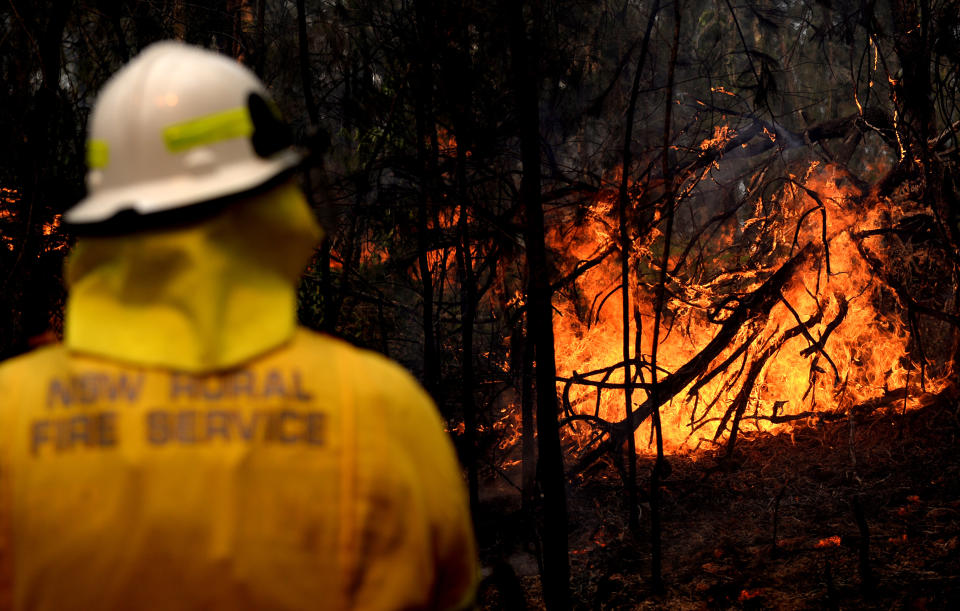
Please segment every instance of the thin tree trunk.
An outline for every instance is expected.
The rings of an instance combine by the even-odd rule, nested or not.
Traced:
[[[232,14],[233,20],[233,56],[242,62],[246,63],[248,59],[247,52],[247,34],[254,23],[254,15],[250,5],[249,0],[232,0],[228,5],[228,11]]]
[[[265,36],[265,16],[266,0],[257,0],[257,7],[256,32],[256,49],[254,69],[258,75],[263,76],[266,55]]]
[[[422,286],[422,313],[424,338],[423,357],[424,384],[429,392],[435,393],[439,377],[439,364],[434,326],[434,297],[433,276],[429,265],[427,236],[429,225],[433,179],[429,158],[432,152],[426,145],[427,139],[435,141],[435,130],[431,112],[433,93],[433,81],[431,55],[432,26],[428,21],[434,12],[430,0],[417,0],[415,8],[420,51],[415,72],[415,131],[417,151],[417,164],[420,186],[418,194],[417,223],[417,257]]]
[[[312,81],[310,68],[309,47],[306,25],[305,0],[297,0],[297,19],[299,54],[299,66],[305,103],[310,121],[312,126],[316,126],[319,121],[319,113],[317,105],[312,93]]]
[[[653,591],[659,594],[664,591],[662,572],[662,535],[660,487],[664,468],[664,456],[659,404],[657,400],[658,386],[658,352],[659,336],[668,270],[674,218],[674,196],[672,168],[669,159],[669,153],[671,142],[671,125],[675,69],[679,44],[680,14],[679,0],[674,1],[674,32],[668,71],[663,138],[662,159],[662,168],[665,190],[663,199],[666,218],[666,227],[664,233],[664,248],[661,260],[660,276],[656,292],[651,360],[651,392],[656,406],[652,412],[652,416],[656,439],[657,455],[651,478],[651,574]]]
[[[476,408],[473,394],[475,385],[473,361],[474,345],[474,326],[476,315],[476,282],[470,248],[470,238],[468,222],[468,212],[465,200],[467,190],[462,186],[466,176],[463,168],[465,152],[458,137],[457,150],[457,191],[460,198],[458,229],[460,234],[457,246],[457,255],[461,281],[461,306],[462,372],[461,393],[464,416],[466,452],[466,463],[468,474],[468,488],[472,515],[477,516],[479,488],[477,465],[476,438]]]
[[[529,515],[533,510],[535,495],[536,455],[535,420],[533,382],[533,368],[534,354],[532,345],[529,338],[529,322],[524,322],[521,374],[521,441],[522,463],[522,505]],[[517,342],[512,342],[511,349],[515,348]]]
[[[529,283],[528,294],[528,319],[536,356],[537,413],[539,458],[538,469],[543,495],[543,572],[542,579],[545,605],[550,611],[563,610],[570,608],[569,585],[569,568],[564,468],[559,436],[556,389],[556,375],[550,286],[547,272],[541,187],[538,83],[537,72],[538,35],[536,29],[539,17],[534,14],[532,40],[528,40],[524,12],[524,2],[516,2],[512,7],[511,45],[516,99],[518,112],[522,163],[521,196],[526,216],[525,236]],[[533,9],[536,14],[539,7],[534,3]]]
[[[184,41],[186,38],[186,29],[187,21],[184,14],[183,5],[183,0],[172,0],[172,9],[170,12],[172,18],[174,31],[174,37],[178,40]]]
[[[468,74],[469,66],[464,65],[459,73],[457,92],[462,97],[457,103],[458,108],[454,122],[454,131],[456,139],[456,192],[459,206],[457,255],[461,288],[462,385],[461,389],[467,451],[466,460],[469,496],[472,515],[477,516],[479,501],[479,489],[476,438],[477,428],[476,407],[474,397],[474,325],[476,317],[477,297],[476,275],[473,266],[470,235],[466,167],[467,154],[472,138],[472,128],[467,110],[471,97],[471,87]]]
[[[632,400],[632,376],[630,353],[630,284],[629,261],[631,245],[627,215],[629,183],[632,161],[632,136],[636,106],[639,91],[640,79],[648,52],[650,36],[656,15],[659,11],[660,0],[655,0],[648,21],[633,81],[626,119],[622,160],[622,173],[618,196],[620,233],[621,259],[622,327],[622,350],[624,363],[625,413],[628,420],[632,418],[633,409]],[[636,454],[635,435],[630,435],[627,440],[627,485],[628,518],[630,529],[635,533],[639,532],[639,511],[636,478]]]
[[[297,0],[297,13],[299,64],[304,99],[312,129],[316,128],[319,121],[319,110],[312,93],[312,82],[309,53],[309,44],[306,27],[305,0]],[[330,262],[330,239],[325,231],[319,247],[319,264],[321,280],[320,286],[322,309],[320,328],[325,332],[333,333],[336,325],[336,311],[332,292]],[[264,34],[264,22],[265,0],[259,0],[258,41],[257,59],[259,63],[265,54],[262,44],[262,38]],[[309,166],[304,171],[304,190],[309,206],[314,208],[313,185]]]

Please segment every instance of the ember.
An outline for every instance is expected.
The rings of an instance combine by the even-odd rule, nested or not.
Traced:
[[[763,595],[764,593],[763,589],[757,589],[755,590],[742,590],[738,597],[738,602],[742,602],[757,598]]]

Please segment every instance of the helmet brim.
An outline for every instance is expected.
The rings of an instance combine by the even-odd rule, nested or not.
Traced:
[[[208,172],[170,177],[152,181],[101,189],[80,201],[63,215],[63,223],[78,233],[139,224],[137,219],[144,219],[144,226],[155,226],[160,217],[187,216],[193,208],[209,208],[211,204],[220,203],[275,182],[297,168],[305,158],[301,153],[293,149],[287,149],[267,159],[256,158],[232,163],[227,166],[211,168]]]

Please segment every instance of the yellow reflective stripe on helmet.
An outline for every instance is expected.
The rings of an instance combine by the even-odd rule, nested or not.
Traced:
[[[176,153],[184,151],[194,147],[240,137],[249,137],[253,131],[253,126],[247,108],[235,108],[169,126],[163,130],[163,138],[167,149],[171,152]]]
[[[108,143],[104,140],[99,140],[93,139],[86,142],[86,162],[89,169],[103,169],[109,164],[109,148]]]

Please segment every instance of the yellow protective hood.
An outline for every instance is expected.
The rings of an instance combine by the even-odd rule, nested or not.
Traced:
[[[192,225],[116,236],[80,238],[66,266],[66,280],[70,291],[66,306],[64,342],[69,350],[136,364],[196,372],[209,372],[233,367],[289,341],[296,329],[296,282],[321,232],[300,190],[290,182],[232,203],[215,216]]]

